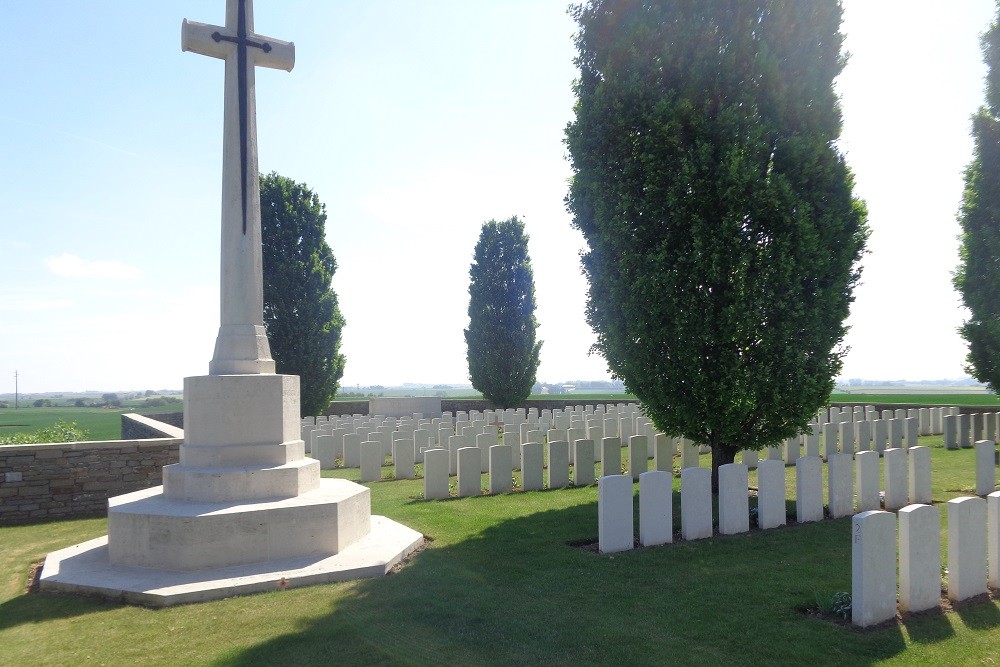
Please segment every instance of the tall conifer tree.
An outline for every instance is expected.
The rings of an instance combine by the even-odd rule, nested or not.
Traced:
[[[852,175],[835,145],[841,129],[841,115],[833,83],[843,66],[840,3],[836,0],[592,0],[573,9],[579,26],[575,118],[566,129],[574,174],[566,203],[587,243],[582,265],[590,285],[586,317],[597,335],[596,348],[662,431],[712,445],[714,484],[719,464],[732,462],[739,449],[761,449],[801,432],[812,415],[827,401],[844,352],[840,346],[867,233],[865,208],[852,194]]]
[[[953,281],[971,315],[960,329],[961,336],[968,342],[967,371],[979,381],[987,383],[995,394],[1000,388],[1000,7],[998,16],[982,39],[984,59],[988,69],[986,84],[986,102],[973,117],[972,131],[974,142],[974,156],[965,173],[965,188],[959,216],[961,231],[960,263]]]
[[[473,387],[495,406],[506,408],[520,405],[528,397],[535,382],[541,344],[536,338],[534,282],[523,223],[516,217],[499,222],[492,220],[483,224],[470,272],[469,327],[465,331],[469,372]]]
[[[325,236],[326,207],[308,186],[273,172],[260,178],[263,267],[264,322],[277,372],[300,376],[300,408],[303,416],[323,414],[336,393],[345,368],[345,357],[340,352],[341,334],[345,321],[339,309],[337,296],[330,285],[337,267],[335,258]]]

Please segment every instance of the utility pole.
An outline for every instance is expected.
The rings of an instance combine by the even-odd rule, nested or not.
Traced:
[[[18,409],[18,372],[19,371],[15,370],[15,409]]]

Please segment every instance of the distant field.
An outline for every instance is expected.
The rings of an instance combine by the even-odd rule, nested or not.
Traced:
[[[28,407],[0,409],[0,436],[22,432],[29,432],[55,424],[59,420],[74,422],[81,428],[87,431],[89,440],[114,440],[120,438],[120,415],[127,412],[144,413],[181,412],[184,406],[180,403],[149,407],[142,405],[143,399],[138,399],[120,408],[68,407]],[[1000,407],[1000,396],[981,392],[977,393],[831,393],[830,402],[837,403],[870,404],[904,404]],[[597,401],[627,402],[638,400],[632,395],[576,392],[572,394],[554,395],[532,395],[528,400],[542,400],[556,398],[569,398],[581,403]],[[461,398],[476,399],[482,396],[473,394],[464,396],[450,396],[447,398]],[[401,392],[394,395],[405,395]]]
[[[859,393],[833,393],[830,398],[830,402],[836,403],[873,404],[896,404],[943,405],[970,406],[1000,406],[1000,398],[993,394],[983,393],[915,393],[887,394],[877,393],[873,394]]]
[[[74,422],[81,428],[88,432],[88,440],[115,440],[120,438],[121,413],[161,413],[182,411],[183,403],[173,403],[164,406],[152,407],[124,406],[120,408],[68,407],[25,407],[0,409],[0,436],[23,432],[29,432],[54,425],[58,421]]]

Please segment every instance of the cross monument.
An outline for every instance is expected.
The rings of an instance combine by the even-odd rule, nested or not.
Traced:
[[[226,0],[226,26],[217,26],[184,20],[182,24],[182,50],[223,59],[225,63],[221,263],[221,321],[214,354],[209,370],[210,375],[275,373],[275,368],[263,324],[263,289],[255,101],[255,66],[261,66],[291,71],[294,65],[294,44],[254,34],[252,0]]]
[[[264,328],[261,233],[254,94],[254,72],[256,65],[292,70],[295,46],[253,33],[252,0],[228,0],[225,28],[187,21],[182,23],[182,50],[225,59],[221,269],[221,323],[209,375],[184,378],[184,422],[178,462],[162,467],[162,486],[140,489],[108,499],[108,535],[49,554],[39,580],[43,591],[88,593],[154,606],[193,602],[264,590],[385,574],[424,540],[420,534],[385,517],[371,516],[370,489],[345,479],[321,478],[320,461],[307,456],[307,443],[302,439],[298,376],[276,374]]]

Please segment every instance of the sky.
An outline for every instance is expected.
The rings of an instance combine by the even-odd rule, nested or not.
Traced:
[[[535,280],[543,383],[609,378],[605,361],[588,352],[595,338],[584,318],[587,284],[578,264],[584,238],[573,228],[563,202],[571,173],[562,134],[571,117],[575,26],[562,0],[259,0],[254,5],[256,32],[296,43],[296,65],[291,72],[258,68],[256,76],[259,167],[310,185],[327,207],[327,237],[339,264],[333,282],[346,322],[341,347],[348,361],[341,386],[468,382],[463,329],[467,325],[468,271],[482,222],[519,215],[525,222]],[[138,2],[131,0],[0,0],[5,55],[0,87],[0,393],[13,392],[15,370],[21,392],[180,388],[183,377],[207,374],[218,325],[223,63],[179,49],[181,19],[223,24],[225,0]],[[982,102],[984,67],[978,39],[997,11],[991,0],[844,0],[847,66],[837,83],[845,122],[840,144],[856,177],[856,194],[867,202],[872,232],[849,322],[843,378],[919,380],[962,377],[966,349],[956,330],[965,316],[950,278],[958,260],[958,212],[964,168],[971,158],[970,116]]]

